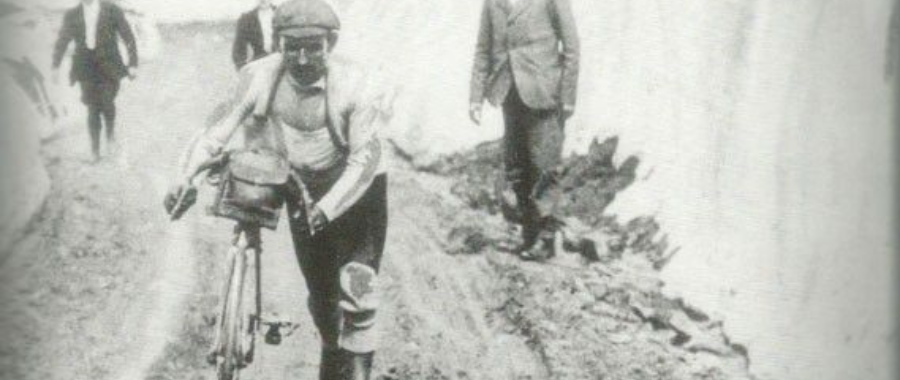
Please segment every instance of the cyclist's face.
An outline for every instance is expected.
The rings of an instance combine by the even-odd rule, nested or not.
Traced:
[[[282,44],[282,50],[290,68],[293,70],[307,71],[310,73],[321,73],[326,66],[326,38],[317,36],[304,38],[284,37]]]

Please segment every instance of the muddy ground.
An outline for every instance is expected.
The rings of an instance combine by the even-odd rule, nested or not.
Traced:
[[[2,265],[4,313],[0,321],[5,337],[0,343],[0,379],[212,379],[215,375],[202,359],[209,342],[230,224],[201,216],[200,207],[184,222],[168,224],[159,206],[176,154],[229,87],[234,75],[227,60],[231,25],[194,24],[163,28],[166,53],[142,68],[139,80],[124,86],[121,104],[121,156],[95,165],[85,163],[87,140],[84,131],[73,131],[45,148],[55,184],[51,199],[32,233]],[[580,255],[564,254],[545,263],[523,263],[505,250],[513,234],[501,217],[446,189],[459,185],[465,173],[438,169],[416,170],[397,158],[390,175],[390,226],[383,272],[382,347],[376,359],[376,375],[385,379],[748,379],[746,348],[728,340],[717,321],[683,301],[664,297],[655,262],[631,248],[601,262],[586,262]],[[263,348],[247,379],[315,378],[318,357],[317,336],[304,306],[305,290],[284,226],[264,236],[265,308],[300,323],[300,329],[280,346]],[[469,236],[476,230],[485,241],[461,255],[459,238]]]

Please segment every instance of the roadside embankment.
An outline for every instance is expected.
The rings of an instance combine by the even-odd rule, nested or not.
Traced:
[[[660,226],[650,215],[622,222],[604,212],[620,192],[628,191],[639,163],[635,157],[616,159],[617,141],[614,137],[601,143],[595,141],[585,155],[575,155],[565,160],[551,195],[557,200],[559,215],[563,216],[565,243],[560,243],[555,257],[543,263],[523,262],[507,254],[515,239],[513,231],[503,219],[508,216],[508,198],[494,185],[501,171],[501,148],[497,142],[484,143],[472,151],[451,156],[423,169],[447,177],[453,194],[460,204],[455,207],[448,205],[446,253],[454,254],[484,254],[502,283],[505,302],[496,310],[541,358],[552,379],[578,379],[593,378],[601,374],[606,378],[653,379],[750,379],[748,349],[730,339],[722,329],[725,322],[692,306],[688,300],[667,296],[660,272],[676,254]]]
[[[4,259],[9,248],[21,235],[44,203],[50,188],[50,181],[41,156],[41,137],[36,127],[37,119],[24,94],[3,74],[1,99],[3,109],[0,113],[0,179],[0,243],[0,260]]]

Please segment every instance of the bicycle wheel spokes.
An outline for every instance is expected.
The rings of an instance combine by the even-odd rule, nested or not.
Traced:
[[[252,247],[247,250],[246,256],[249,267],[246,272],[246,276],[253,277],[245,279],[245,288],[243,292],[243,303],[242,307],[244,320],[246,324],[243,333],[245,351],[244,358],[246,364],[252,363],[254,360],[256,345],[256,337],[261,325],[261,273],[260,266],[261,250],[257,247]]]
[[[240,245],[238,240],[230,249],[227,256],[227,265],[226,274],[220,295],[218,308],[219,312],[216,325],[216,330],[213,344],[208,359],[209,364],[216,364],[217,360],[224,355],[226,317],[227,315],[231,284],[233,279],[233,274],[236,268],[236,257],[246,248]]]
[[[219,380],[236,380],[238,376],[238,369],[244,365],[241,337],[244,323],[242,305],[243,291],[247,265],[246,254],[248,249],[247,240],[244,232],[240,232],[234,247],[230,252],[230,272],[225,290],[220,329],[218,338],[219,360],[217,367]]]

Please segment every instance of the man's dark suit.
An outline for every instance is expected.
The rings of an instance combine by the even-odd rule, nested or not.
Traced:
[[[114,101],[119,89],[120,80],[129,75],[129,67],[138,67],[138,52],[134,35],[122,9],[115,5],[101,0],[93,0],[100,1],[97,20],[95,44],[94,49],[88,49],[86,31],[84,6],[80,5],[66,12],[53,55],[53,67],[58,70],[70,42],[76,42],[69,78],[72,84],[80,82],[82,91],[82,101],[88,108],[88,122],[92,146],[95,157],[99,155],[99,136],[101,128],[101,115],[105,119],[107,137],[110,141],[114,139],[114,131],[116,110]],[[124,41],[128,54],[128,66],[123,62],[119,48],[119,40]]]
[[[86,27],[84,23],[84,8],[80,5],[66,12],[54,51],[53,62],[54,68],[58,68],[70,43],[74,41],[76,46],[74,54],[70,76],[71,83],[99,77],[105,80],[120,80],[128,75],[128,67],[136,67],[138,63],[138,53],[135,38],[122,10],[117,6],[111,3],[101,2],[97,28],[96,47],[92,53],[87,47],[86,40]],[[126,44],[128,56],[128,66],[123,62],[118,43],[119,37]]]
[[[239,69],[248,63],[264,57],[270,53],[264,45],[264,38],[259,16],[259,8],[255,10],[242,14],[238,21],[236,35],[232,50],[232,58],[235,66]]]
[[[519,0],[514,3],[509,0],[485,0],[471,78],[470,101],[473,109],[479,109],[485,98],[494,106],[502,106],[505,125],[504,143],[506,176],[516,195],[519,211],[522,217],[524,247],[529,248],[536,243],[551,244],[552,232],[549,227],[553,225],[549,211],[554,208],[541,199],[542,184],[551,183],[554,170],[560,161],[564,139],[564,118],[574,110],[577,89],[579,50],[579,40],[569,0]]]

